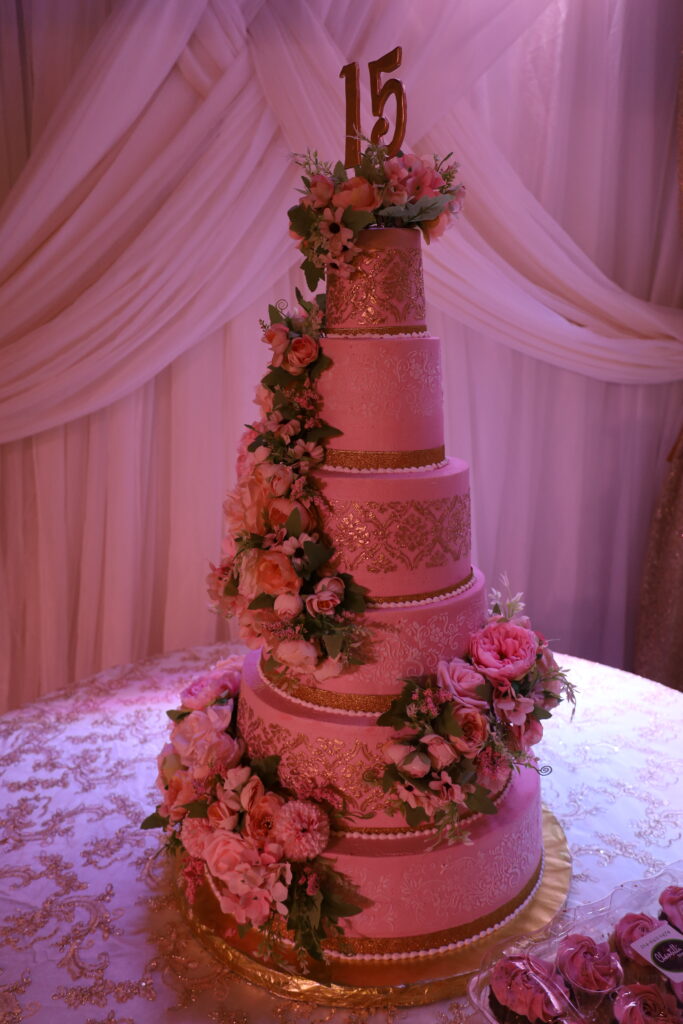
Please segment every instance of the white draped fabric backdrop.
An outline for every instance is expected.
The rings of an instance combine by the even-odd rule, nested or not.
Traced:
[[[407,150],[456,154],[469,192],[465,216],[425,254],[430,328],[444,340],[448,450],[471,463],[475,559],[492,583],[506,570],[515,589],[524,589],[533,620],[562,650],[617,665],[629,665],[647,529],[683,409],[683,282],[676,211],[675,108],[683,8],[676,0],[38,0],[0,2],[0,198],[0,703],[17,704],[115,663],[226,636],[225,627],[207,611],[203,577],[220,550],[222,497],[233,481],[234,450],[267,356],[257,328],[268,302],[293,296],[299,258],[285,227],[298,176],[290,155],[310,147],[335,160],[343,151],[343,85],[337,73],[349,60],[370,61],[401,43],[408,108]]]

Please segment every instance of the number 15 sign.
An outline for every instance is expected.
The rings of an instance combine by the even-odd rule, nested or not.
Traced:
[[[389,122],[384,115],[384,109],[388,100],[393,96],[396,104],[394,133],[390,141],[386,146],[390,157],[395,155],[400,149],[405,133],[407,112],[406,97],[403,85],[398,79],[392,78],[382,84],[380,75],[396,70],[400,66],[402,55],[402,47],[396,47],[377,60],[369,62],[370,90],[373,116],[377,118],[371,131],[371,142],[377,145],[390,128]],[[345,80],[346,124],[345,168],[352,167],[360,162],[361,145],[359,63],[353,62],[343,67],[339,76]]]

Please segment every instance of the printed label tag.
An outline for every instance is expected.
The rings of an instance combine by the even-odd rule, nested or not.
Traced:
[[[632,948],[639,953],[663,974],[675,982],[683,982],[683,935],[667,923],[663,923],[655,929],[632,943]]]

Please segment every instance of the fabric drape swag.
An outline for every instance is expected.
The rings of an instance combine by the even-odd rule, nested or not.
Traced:
[[[424,2],[319,3],[303,0],[120,0],[112,3],[23,1],[0,9],[3,109],[0,239],[0,460],[1,484],[0,677],[6,701],[15,703],[112,663],[225,635],[205,607],[202,576],[220,548],[220,497],[231,482],[232,454],[266,357],[256,324],[269,301],[293,295],[298,255],[287,235],[285,212],[298,182],[290,154],[314,147],[331,160],[343,152],[343,89],[337,71],[352,58],[364,65],[400,41],[409,107],[407,149],[457,154],[468,189],[466,214],[424,257],[431,327],[443,336],[449,450],[472,462],[476,558],[492,582],[503,569],[526,595],[535,620],[567,650],[621,665],[628,658],[647,525],[683,398],[683,292],[675,229],[675,102],[681,9],[673,2],[564,0]]]

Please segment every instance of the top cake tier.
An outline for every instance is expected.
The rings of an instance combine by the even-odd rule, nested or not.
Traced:
[[[407,334],[426,331],[425,304],[421,252],[421,236],[419,230],[402,228],[366,229],[359,233],[356,243],[360,251],[354,261],[355,269],[348,280],[332,272],[328,274],[326,319],[328,333],[342,335],[395,334]]]

